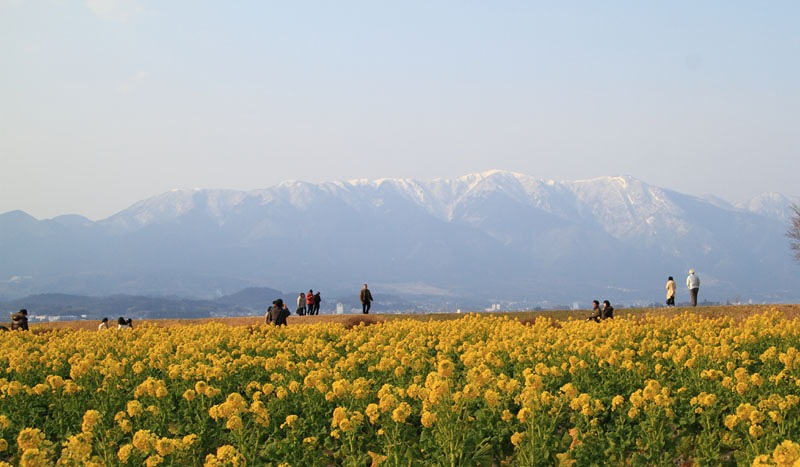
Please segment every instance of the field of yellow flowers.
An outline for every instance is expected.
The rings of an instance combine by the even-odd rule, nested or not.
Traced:
[[[396,319],[355,326],[325,321],[279,327],[263,325],[233,326],[214,322],[169,326],[144,323],[129,331],[56,329],[45,332],[9,332],[0,334],[0,465],[290,465],[294,466],[631,465],[798,465],[800,454],[800,319],[773,308],[742,316],[688,312],[626,314],[600,323],[568,318],[469,315],[447,320]]]

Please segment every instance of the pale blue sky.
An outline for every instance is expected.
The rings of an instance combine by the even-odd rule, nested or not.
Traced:
[[[659,186],[691,194],[712,194],[736,203],[768,190],[800,197],[800,1],[559,2],[416,1],[232,2],[115,0],[66,1],[0,0],[0,213],[19,208],[39,218],[74,212],[99,220],[139,200],[175,188],[261,189],[286,180],[324,181],[360,178],[451,178],[488,169],[513,170],[546,179],[571,180],[625,174]]]

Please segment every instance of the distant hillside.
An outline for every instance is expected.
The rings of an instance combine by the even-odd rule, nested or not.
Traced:
[[[192,299],[173,297],[156,297],[119,295],[96,297],[62,294],[39,294],[18,299],[0,302],[0,309],[7,310],[9,314],[23,308],[28,309],[32,317],[63,317],[96,320],[107,317],[113,321],[118,317],[141,319],[192,319],[213,317],[262,315],[275,299],[283,298],[293,315],[296,311],[295,298],[292,294],[285,294],[274,289],[253,287],[214,300]],[[392,311],[417,312],[423,309],[394,296],[381,296],[381,301],[374,307],[373,312]],[[355,299],[322,297],[321,313],[330,314],[334,312],[337,303],[342,303],[346,312],[359,308]],[[0,314],[0,322],[7,321],[7,317]]]
[[[275,299],[279,298],[286,299],[283,293],[274,289],[262,287],[249,287],[236,293],[215,299],[214,302],[222,306],[236,307],[249,309],[255,311],[264,311]]]
[[[40,221],[19,211],[0,215],[0,297],[13,298],[52,292],[80,295],[134,295],[188,297],[212,301],[208,314],[225,307],[225,297],[252,286],[285,290],[290,300],[301,291],[322,289],[324,298],[341,297],[354,301],[363,282],[368,282],[376,295],[399,297],[401,301],[429,308],[483,306],[498,303],[521,308],[567,306],[597,298],[632,304],[662,303],[666,278],[671,274],[681,284],[689,267],[696,269],[702,281],[700,299],[721,302],[800,302],[800,268],[792,261],[785,235],[789,197],[768,193],[738,207],[717,199],[698,198],[647,184],[631,177],[603,177],[590,180],[558,182],[510,172],[492,171],[449,180],[423,181],[396,179],[319,183],[287,182],[270,188],[245,192],[222,190],[177,190],[146,199],[98,223],[73,215]],[[239,298],[250,310],[271,293]],[[182,309],[181,300],[158,309]],[[686,300],[684,288],[679,288],[678,301]]]
[[[42,294],[0,303],[4,310],[17,310],[25,307],[33,315],[84,317],[88,319],[99,319],[105,316],[114,321],[119,317],[132,317],[137,319],[180,318],[199,318],[226,315],[247,315],[255,311],[246,307],[220,304],[213,301],[175,298],[161,298],[126,295],[117,295],[101,297],[95,297],[61,294]]]

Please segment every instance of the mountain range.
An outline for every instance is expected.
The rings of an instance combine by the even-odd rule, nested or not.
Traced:
[[[630,304],[662,303],[667,275],[682,284],[689,268],[695,268],[701,280],[700,301],[794,302],[800,300],[800,266],[793,262],[786,235],[792,199],[772,192],[737,206],[716,198],[691,196],[648,184],[627,175],[576,181],[551,181],[517,173],[495,170],[451,179],[422,180],[396,179],[339,181],[320,183],[288,181],[266,189],[247,191],[199,189],[170,191],[141,201],[108,218],[96,222],[74,214],[39,220],[19,210],[0,214],[0,299],[7,301],[50,292],[96,296],[125,294],[213,300],[249,287],[270,287],[291,297],[310,288],[331,296],[353,297],[366,281],[379,302],[382,294],[441,309],[499,304],[512,309],[589,302],[595,298]],[[679,286],[678,302],[687,300],[689,295]]]

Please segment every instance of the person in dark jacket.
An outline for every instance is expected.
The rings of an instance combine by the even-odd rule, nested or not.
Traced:
[[[12,323],[11,326],[11,330],[29,330],[28,323],[28,314],[27,309],[21,309],[19,312],[11,314],[11,319]]]
[[[587,321],[592,321],[599,322],[602,317],[602,311],[600,307],[600,302],[597,300],[593,300],[593,304],[592,313],[587,319]]]
[[[362,304],[362,314],[368,314],[371,307],[371,303],[373,300],[373,298],[366,282],[360,292],[360,300]]]
[[[614,309],[611,305],[609,301],[610,300],[604,300],[603,304],[602,315],[602,319],[613,319],[613,313]]]
[[[318,290],[314,295],[313,297],[314,301],[314,310],[313,314],[318,316],[321,302],[321,294]]]
[[[278,299],[273,302],[273,304],[268,310],[265,317],[265,324],[273,324],[277,326],[287,325],[287,319],[290,315],[290,312],[281,299]]]

